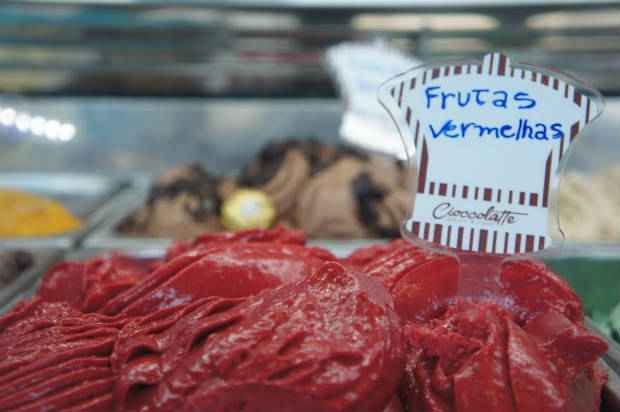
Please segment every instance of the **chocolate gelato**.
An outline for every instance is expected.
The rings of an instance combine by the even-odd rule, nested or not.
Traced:
[[[271,142],[250,162],[243,168],[238,179],[212,177],[201,167],[195,164],[172,169],[158,179],[150,193],[147,205],[135,213],[119,227],[122,233],[130,235],[187,239],[204,232],[213,232],[225,227],[230,230],[245,228],[266,228],[276,224],[303,229],[313,238],[360,238],[395,237],[399,235],[400,225],[410,209],[413,197],[412,190],[415,173],[396,160],[376,155],[370,155],[349,147],[324,144],[312,139]]]
[[[149,195],[147,204],[132,215],[121,225],[119,230],[123,233],[131,235],[158,237],[170,237],[180,239],[188,239],[209,231],[216,231],[221,229],[219,217],[220,197],[218,191],[219,180],[211,176],[199,164],[191,164],[169,170],[157,180]]]
[[[266,148],[254,161],[250,163],[239,180],[239,186],[253,187],[264,192],[270,197],[279,216],[285,216],[294,205],[298,194],[310,177],[312,167],[309,159],[299,146],[287,144],[275,144]]]
[[[243,171],[238,184],[263,191],[272,198],[279,218],[278,222],[287,226],[303,229],[312,238],[366,238],[398,236],[401,223],[410,209],[413,198],[412,192],[415,176],[414,170],[395,160],[381,156],[370,155],[349,147],[324,144],[311,140],[293,140],[269,144]]]
[[[409,210],[413,197],[404,177],[405,168],[393,161],[379,156],[361,157],[350,156],[343,158],[313,177],[302,191],[296,208],[295,221],[312,238],[357,238],[394,237],[398,236],[401,224]]]

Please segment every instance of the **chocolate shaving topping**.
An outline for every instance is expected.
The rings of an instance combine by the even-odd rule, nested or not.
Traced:
[[[239,180],[240,185],[244,186],[253,187],[263,186],[276,176],[289,150],[298,150],[306,156],[311,166],[311,176],[315,175],[344,157],[353,157],[365,160],[369,157],[358,149],[341,145],[328,145],[320,142],[314,138],[302,140],[292,140],[272,142],[268,144],[258,155],[255,160],[249,163],[242,171]]]
[[[179,170],[179,174],[177,178],[167,182],[158,182],[151,190],[147,202],[147,206],[152,207],[157,200],[163,197],[174,198],[182,194],[188,194],[191,198],[195,198],[195,206],[187,207],[188,213],[197,220],[201,220],[212,214],[218,214],[221,204],[221,200],[217,192],[219,180],[211,177],[205,169],[197,163],[192,163]]]
[[[205,220],[208,216],[219,214],[222,200],[218,194],[218,189],[219,179],[210,176],[204,168],[196,163],[194,163],[175,170],[176,174],[171,177],[169,176],[159,180],[151,189],[148,197],[146,207],[152,209],[159,200],[165,198],[175,198],[184,194],[190,197],[189,204],[185,205],[185,209],[191,218],[197,221]],[[134,228],[143,226],[135,212],[123,222],[119,227],[121,231],[130,231]]]
[[[385,227],[379,224],[379,214],[377,210],[377,204],[385,198],[386,193],[372,181],[368,173],[364,172],[354,179],[352,183],[352,191],[357,203],[357,211],[359,220],[369,228],[374,233],[380,237],[386,237],[390,238],[399,236],[399,228],[391,226]]]
[[[292,214],[300,200],[301,191],[308,186],[318,187],[328,182],[324,180],[318,186],[312,183],[339,162],[368,163],[361,169],[367,172],[360,176],[351,175],[347,182],[342,182],[342,190],[352,186],[352,194],[345,195],[349,202],[354,202],[358,209],[354,213],[350,205],[340,212],[318,211],[314,214],[326,222],[335,219],[337,223],[329,222],[331,232],[354,237],[367,236],[398,237],[401,208],[388,201],[404,178],[400,178],[407,166],[404,162],[389,160],[384,164],[377,161],[375,156],[353,147],[340,144],[325,144],[315,138],[307,139],[298,139],[271,141],[243,168],[238,178],[230,181],[228,190],[222,190],[227,180],[210,176],[207,171],[197,163],[180,166],[169,170],[156,181],[150,192],[146,205],[121,223],[119,230],[126,233],[147,233],[167,216],[167,209],[174,209],[177,223],[170,225],[163,224],[162,234],[166,234],[173,227],[194,222],[203,224],[206,220],[217,221],[224,198],[239,188],[254,188],[265,192],[271,199],[281,221],[290,221],[295,225],[310,230],[298,217],[292,220]],[[348,225],[360,226],[350,234],[343,228]]]
[[[285,154],[291,142],[274,142],[267,145],[259,154],[257,158],[249,163],[242,171],[239,181],[240,185],[244,186],[255,187],[264,185],[275,176],[285,158]]]
[[[372,203],[382,200],[385,194],[372,182],[368,173],[362,173],[357,177],[355,178],[352,184],[353,193],[358,205],[358,216],[361,222],[372,228],[377,225],[378,218],[378,214]]]

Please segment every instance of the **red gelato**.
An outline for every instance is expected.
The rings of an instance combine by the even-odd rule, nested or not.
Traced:
[[[120,293],[136,285],[140,280],[149,275],[155,264],[120,254],[114,253],[106,258],[98,257],[85,262],[62,262],[51,268],[43,278],[38,294],[43,300],[51,302],[67,302],[85,312],[96,312],[109,300]]]
[[[391,244],[358,251],[348,259],[349,263],[361,267],[364,272],[379,279],[392,294],[397,312],[406,322],[405,333],[408,340],[408,357],[405,376],[400,393],[407,411],[435,412],[522,411],[593,412],[599,410],[601,389],[607,378],[596,363],[607,350],[606,344],[585,329],[581,302],[567,284],[540,263],[523,260],[505,260],[500,256],[457,255],[437,250],[425,250],[398,240]]]
[[[51,410],[86,411],[333,412],[434,412],[525,411],[597,412],[606,375],[596,366],[607,345],[584,329],[582,305],[568,285],[540,264],[528,261],[502,261],[501,257],[454,254],[446,251],[413,246],[403,240],[360,250],[341,262],[324,250],[305,247],[303,234],[278,228],[269,231],[211,234],[189,242],[176,243],[162,260],[147,263],[119,255],[78,263],[62,263],[45,276],[37,298],[22,303],[0,319],[0,410],[36,411]]]
[[[94,314],[83,314],[66,303],[48,303],[35,299],[20,304],[7,315],[0,318],[0,410],[31,411],[110,411],[114,405],[113,389],[115,380],[109,359],[124,321]]]
[[[564,326],[570,330],[532,326],[535,320],[521,328],[510,313],[496,305],[482,303],[454,302],[443,315],[424,324],[409,323],[406,327],[410,355],[403,393],[410,411],[479,411],[487,409],[494,411],[563,411],[598,411],[600,406],[600,392],[605,381],[603,375],[595,363],[606,350],[606,345],[569,321]],[[556,313],[542,316],[554,318],[562,324],[566,318]]]
[[[381,410],[391,398],[401,376],[400,369],[404,355],[398,318],[393,310],[390,296],[379,284],[364,276],[353,273],[336,263],[327,263],[308,278],[263,293],[234,307],[235,301],[225,301],[215,298],[174,311],[162,318],[161,313],[135,321],[122,331],[113,358],[113,365],[119,374],[116,392],[120,410],[163,411],[210,411],[279,412],[296,410],[300,412],[345,411],[372,412]]]

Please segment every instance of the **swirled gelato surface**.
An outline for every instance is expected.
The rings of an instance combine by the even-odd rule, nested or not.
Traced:
[[[593,412],[599,410],[601,393],[606,377],[597,362],[608,347],[584,327],[582,304],[568,285],[540,263],[429,249],[402,241],[358,250],[346,259],[337,259],[325,250],[306,247],[303,233],[280,228],[209,234],[173,245],[163,258],[146,262],[120,254],[58,265],[45,276],[35,299],[23,301],[0,319],[0,411],[104,411],[317,412],[453,412],[506,411]]]

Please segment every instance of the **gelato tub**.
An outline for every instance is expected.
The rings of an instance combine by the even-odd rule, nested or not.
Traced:
[[[0,173],[0,189],[3,193],[2,200],[5,204],[5,214],[3,224],[3,242],[31,244],[53,244],[63,247],[71,246],[95,228],[106,215],[102,207],[118,193],[130,186],[129,179],[114,179],[96,175],[61,173]]]

